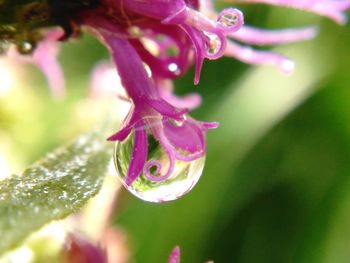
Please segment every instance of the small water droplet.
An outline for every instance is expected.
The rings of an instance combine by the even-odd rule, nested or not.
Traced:
[[[27,54],[31,54],[33,51],[35,47],[35,45],[31,42],[26,40],[21,42],[20,42],[17,47],[19,53],[26,55]]]
[[[118,175],[121,179],[124,186],[133,194],[140,199],[151,202],[159,203],[178,199],[190,191],[198,181],[204,168],[205,158],[204,154],[196,159],[189,161],[175,160],[173,169],[169,176],[164,177],[170,166],[169,156],[168,156],[159,142],[154,137],[151,132],[152,129],[163,129],[163,122],[158,118],[149,118],[146,117],[142,120],[148,125],[143,126],[147,133],[148,153],[147,160],[141,173],[133,183],[129,187],[125,182],[132,156],[135,133],[133,131],[123,142],[117,142],[115,147],[114,160],[115,165]],[[165,120],[177,127],[181,126],[183,122],[179,123],[174,120]],[[173,148],[182,154],[186,156],[186,150]]]
[[[241,11],[237,9],[233,8],[227,8],[222,11],[218,16],[217,20],[217,24],[224,32],[229,33],[235,32],[241,28],[243,24],[243,15]]]
[[[232,12],[227,12],[219,16],[217,21],[223,25],[224,27],[229,28],[235,25],[238,19],[238,17],[236,13]]]
[[[177,64],[175,63],[170,63],[168,66],[168,70],[176,75],[180,75],[181,72]]]
[[[204,31],[203,32],[207,39],[206,43],[206,47],[207,55],[212,56],[216,55],[220,50],[222,46],[222,43],[219,37],[215,34],[210,32]]]
[[[183,125],[183,124],[187,119],[186,115],[183,115],[181,119],[179,120],[177,120],[172,118],[168,118],[167,121],[174,126],[175,126],[179,127]]]

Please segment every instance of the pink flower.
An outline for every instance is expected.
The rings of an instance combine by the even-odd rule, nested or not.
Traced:
[[[196,94],[180,97],[174,95],[171,80],[183,75],[191,65],[195,64],[194,84],[198,84],[204,58],[216,59],[224,55],[229,56],[250,64],[274,64],[284,72],[289,73],[294,69],[294,63],[283,55],[268,51],[260,51],[244,45],[276,45],[313,38],[317,33],[317,29],[313,27],[277,30],[265,30],[244,25],[243,13],[235,8],[227,8],[218,13],[212,8],[212,1],[206,0],[117,0],[55,1],[48,1],[52,20],[64,29],[66,35],[60,36],[49,31],[32,56],[33,61],[45,72],[54,92],[58,94],[62,92],[62,75],[54,57],[57,52],[52,43],[78,35],[79,29],[88,27],[109,49],[122,84],[132,104],[132,107],[120,130],[107,139],[122,142],[133,136],[130,160],[124,180],[127,187],[131,186],[140,176],[153,183],[166,181],[173,173],[177,161],[190,162],[203,158],[206,150],[205,136],[208,129],[216,128],[218,124],[214,122],[201,122],[190,117],[188,111],[198,106],[201,101],[200,96]],[[225,0],[230,3],[259,3],[284,6],[301,9],[331,18],[342,25],[346,20],[344,11],[350,7],[350,0]],[[149,159],[150,138],[161,146],[164,156],[153,159]],[[163,159],[167,159],[167,165],[165,168]]]
[[[109,140],[123,141],[129,136],[134,136],[130,162],[125,179],[126,186],[130,186],[142,173],[146,179],[155,182],[167,180],[173,171],[177,160],[189,162],[202,157],[205,153],[205,136],[207,129],[216,128],[218,123],[199,122],[188,116],[188,109],[196,107],[200,102],[200,97],[193,95],[181,98],[174,96],[171,92],[170,80],[179,77],[195,62],[195,85],[199,82],[201,68],[204,59],[216,59],[224,55],[230,56],[251,64],[275,64],[283,71],[289,73],[294,69],[294,63],[282,55],[266,51],[258,51],[246,46],[239,45],[237,41],[248,44],[257,45],[281,44],[309,39],[315,36],[318,31],[313,27],[273,31],[243,26],[243,14],[236,8],[227,8],[217,14],[212,8],[211,1],[181,0],[168,1],[160,0],[147,1],[129,0],[101,0],[100,5],[82,12],[76,18],[76,23],[89,26],[109,49],[126,92],[132,102],[133,106],[120,131],[109,137]],[[304,9],[330,17],[339,22],[343,22],[343,12],[348,6],[348,0],[342,1],[259,1],[245,1],[246,2],[260,2]],[[160,160],[148,160],[149,134],[157,141],[167,156],[168,162],[167,170],[163,168]]]
[[[204,123],[196,121],[187,115],[187,110],[178,108],[170,104],[161,97],[153,80],[148,77],[140,57],[130,43],[126,40],[122,38],[116,38],[108,32],[102,32],[104,39],[111,49],[113,58],[116,65],[124,87],[134,104],[133,108],[124,124],[123,128],[118,132],[110,137],[109,140],[117,140],[122,141],[134,130],[135,136],[131,161],[125,181],[128,186],[144,171],[145,175],[149,180],[158,181],[167,179],[173,171],[176,160],[191,161],[202,157],[205,153],[205,131],[210,128],[214,128],[218,125],[215,123]],[[153,136],[160,144],[168,155],[169,165],[166,173],[161,175],[154,176],[147,170],[155,165],[160,172],[161,169],[160,162],[156,160],[147,162],[147,154],[148,148],[146,128],[149,128]],[[178,121],[183,122],[179,126],[172,124],[172,121]],[[123,52],[118,52],[118,50],[123,50]],[[186,156],[183,152],[187,152]]]
[[[147,3],[136,1],[103,1],[109,7],[108,12],[102,7],[83,12],[80,17],[80,23],[90,26],[109,48],[123,85],[129,97],[133,103],[132,109],[124,123],[122,129],[110,137],[109,140],[124,141],[132,132],[134,137],[132,155],[125,180],[126,185],[130,186],[142,173],[149,180],[155,182],[163,181],[169,178],[173,171],[177,160],[188,162],[201,158],[205,155],[205,134],[208,129],[217,128],[217,123],[200,122],[193,119],[187,114],[189,108],[193,108],[199,105],[200,97],[194,94],[180,98],[171,94],[172,87],[168,79],[175,78],[187,70],[193,61],[193,46],[195,53],[196,71],[195,82],[199,81],[200,71],[204,58],[214,59],[224,55],[227,35],[237,31],[243,25],[243,17],[240,11],[230,8],[221,12],[215,20],[211,20],[196,10],[198,2],[172,1],[154,1]],[[148,160],[148,132],[160,145],[168,158],[168,165],[166,171],[159,160]],[[123,16],[123,20],[112,22],[110,18]],[[147,64],[150,69],[150,77],[143,63]],[[153,50],[147,47],[147,43],[153,43]],[[173,49],[176,54],[168,54]],[[156,171],[151,173],[153,167]]]

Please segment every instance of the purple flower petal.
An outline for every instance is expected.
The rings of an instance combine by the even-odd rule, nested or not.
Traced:
[[[142,171],[147,159],[148,144],[147,139],[147,135],[145,130],[142,125],[144,124],[139,122],[138,126],[135,127],[134,132],[135,133],[134,140],[133,149],[130,163],[125,181],[126,185],[129,186],[132,184],[135,179],[139,176]]]
[[[187,113],[189,111],[186,109],[180,109],[182,110],[177,109],[173,106],[161,98],[156,100],[150,99],[148,102],[149,105],[157,111],[163,115],[166,116],[170,117],[174,119],[181,120],[183,115]]]
[[[192,154],[205,151],[204,133],[201,129],[200,125],[197,124],[194,120],[187,116],[188,119],[179,125],[174,124],[173,120],[166,119],[163,121],[164,125],[164,132],[166,136],[169,140],[175,147]],[[183,139],[186,138],[186,140]]]
[[[283,73],[289,74],[293,72],[294,68],[294,62],[284,56],[274,52],[254,50],[254,49],[248,46],[242,46],[233,42],[229,42],[226,51],[226,56],[230,56],[235,58],[243,62],[251,64],[271,64],[277,66]]]
[[[231,35],[234,39],[246,44],[257,45],[273,45],[282,44],[301,41],[308,40],[313,38],[317,35],[318,31],[316,27],[296,28],[291,29],[275,30],[266,30],[258,28],[247,26],[243,26],[239,31]]]
[[[175,106],[177,108],[186,108],[190,110],[197,108],[200,105],[202,100],[200,95],[196,93],[187,94],[187,95],[181,97],[177,96],[173,93],[173,89],[174,89],[172,82],[169,80],[158,80],[157,83],[158,93],[159,91],[160,96],[170,104]]]

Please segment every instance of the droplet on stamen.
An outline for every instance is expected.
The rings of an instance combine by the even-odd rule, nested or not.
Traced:
[[[222,11],[219,15],[217,19],[217,23],[226,33],[235,32],[241,28],[244,22],[243,19],[243,15],[241,11],[237,9],[233,8],[227,8]]]
[[[145,128],[147,133],[148,153],[146,162],[139,176],[133,182],[129,187],[126,183],[126,179],[132,156],[135,133],[133,131],[124,141],[116,143],[114,157],[114,161],[117,172],[123,184],[132,194],[141,199],[146,201],[158,203],[175,200],[181,197],[190,191],[198,181],[202,173],[204,166],[205,158],[204,154],[197,158],[191,161],[186,161],[178,160],[172,156],[173,166],[168,154],[159,142],[151,133],[151,129],[162,129],[163,122],[157,118],[148,118],[146,121],[144,117]],[[174,147],[174,151],[179,150]],[[174,123],[175,127],[179,124]],[[168,175],[169,169],[171,171]]]
[[[210,32],[204,31],[203,32],[207,39],[206,43],[206,47],[207,55],[212,56],[217,55],[220,50],[222,46],[222,43],[219,37],[215,34]]]
[[[225,27],[229,28],[235,25],[238,19],[238,18],[237,14],[233,13],[227,13],[225,14],[224,14],[219,17],[218,18],[218,22],[222,24]]]

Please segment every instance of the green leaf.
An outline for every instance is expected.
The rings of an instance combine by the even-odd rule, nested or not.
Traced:
[[[6,180],[0,181],[0,231],[1,235],[0,246],[0,254],[13,247],[19,243],[31,233],[51,221],[63,218],[74,212],[81,207],[92,197],[99,191],[111,156],[110,149],[104,139],[94,134],[80,136],[77,140],[70,145],[60,148],[52,153],[48,154],[44,159],[36,163],[19,175],[14,175]]]

